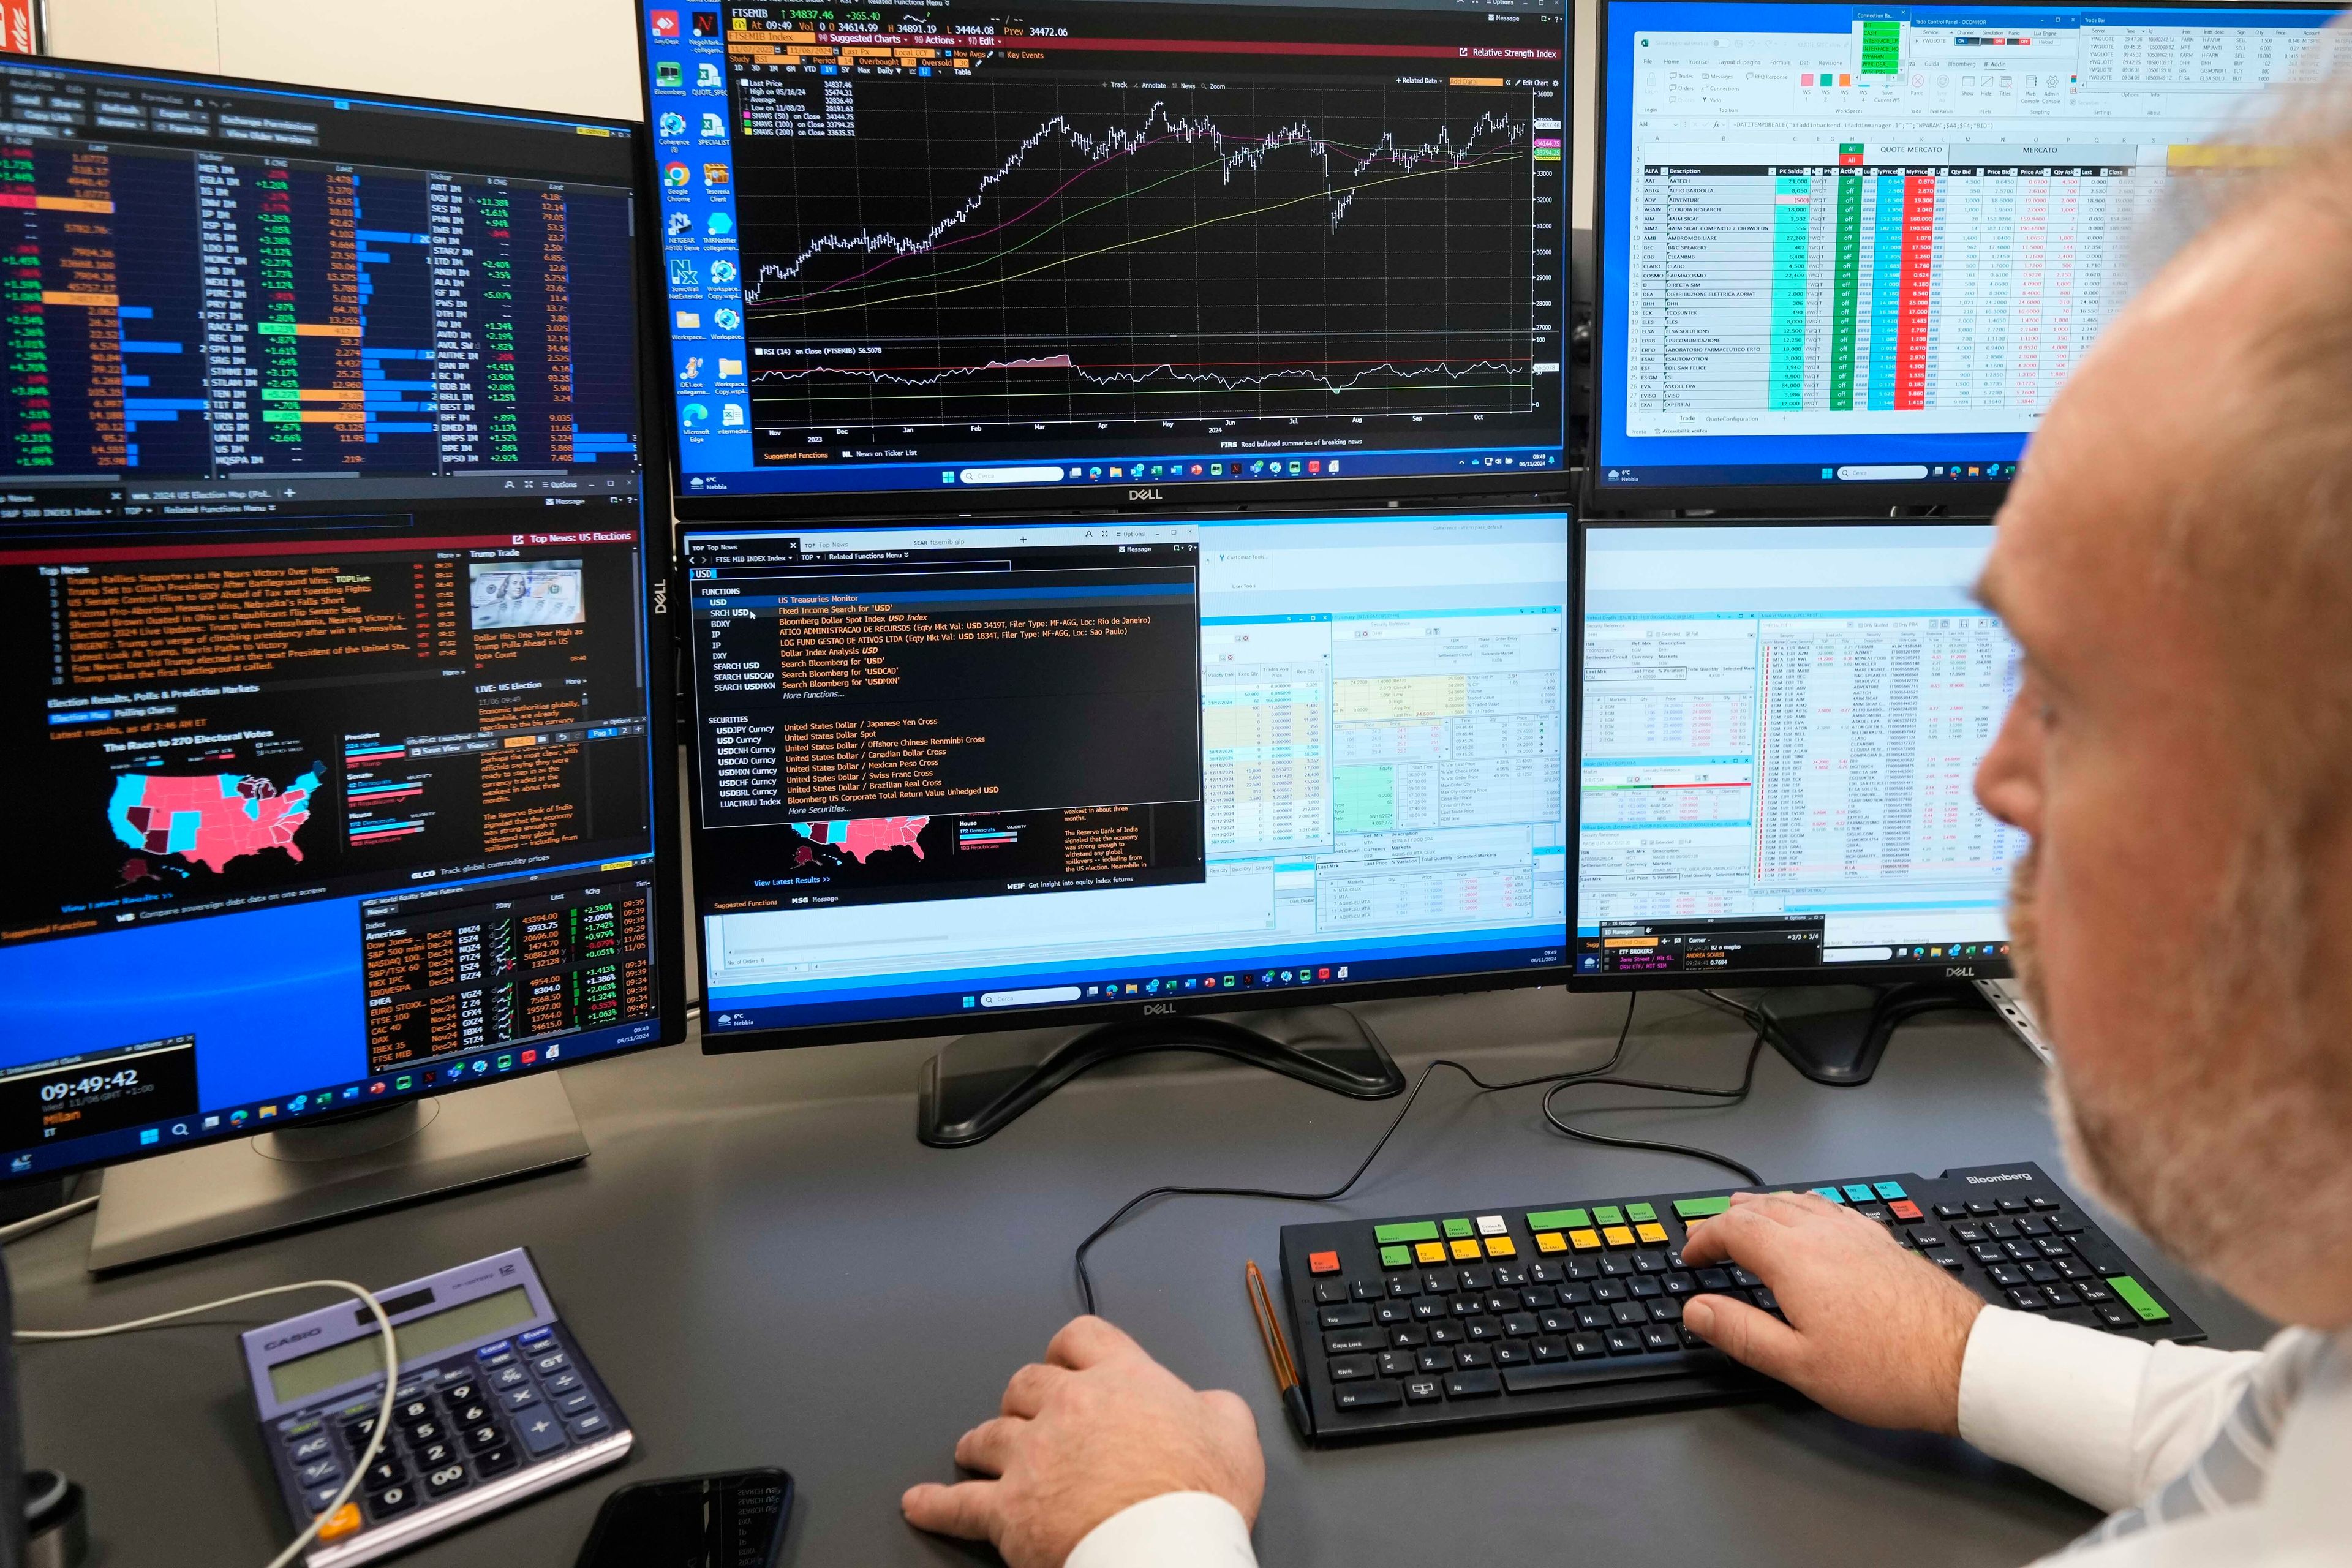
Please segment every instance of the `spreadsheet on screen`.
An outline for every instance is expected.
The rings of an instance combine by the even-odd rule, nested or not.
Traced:
[[[2201,175],[2233,155],[2210,141],[2262,111],[2264,88],[2315,79],[2352,49],[2325,10],[1989,7],[1970,8],[1631,2],[1610,8],[1601,468],[1604,484],[2004,479],[2058,387],[2132,289],[2137,237],[2174,181]]]

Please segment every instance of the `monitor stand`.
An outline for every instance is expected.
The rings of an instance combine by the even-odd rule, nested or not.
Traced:
[[[1871,1079],[1895,1027],[1922,1013],[1948,1008],[1990,1009],[1987,1001],[1969,981],[1904,983],[1881,986],[1853,985],[1808,987],[1773,993],[1752,1008],[1761,1020],[1766,1039],[1803,1075],[1815,1082],[1838,1087],[1855,1087]]]
[[[116,1167],[107,1172],[87,1263],[94,1273],[428,1197],[507,1177],[578,1163],[590,1152],[559,1073],[545,1072],[433,1098],[410,1100],[342,1119],[292,1127]]]
[[[967,1035],[954,1039],[923,1068],[919,1107],[919,1138],[933,1147],[961,1147],[982,1142],[1081,1072],[1111,1059],[1151,1051],[1182,1049],[1210,1052],[1279,1073],[1351,1098],[1371,1100],[1391,1097],[1403,1089],[1405,1080],[1381,1044],[1349,1011],[1337,1006],[1311,1006],[1259,1013],[1175,1016],[1120,1021],[1097,1026]]]

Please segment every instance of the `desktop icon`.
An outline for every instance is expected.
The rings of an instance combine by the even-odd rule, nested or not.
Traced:
[[[394,1080],[394,1089],[399,1091],[407,1091],[414,1086],[414,1079],[408,1075],[403,1075]]]
[[[672,190],[682,190],[690,183],[691,173],[687,163],[673,161],[663,166],[663,182],[665,188]]]
[[[741,360],[721,357],[718,363],[718,377],[722,380],[741,378],[744,374],[744,363]]]
[[[1326,476],[1333,476],[1339,473],[1340,466],[1339,459],[1335,458],[1327,461],[1326,466]]]
[[[1328,980],[1331,976],[1331,970],[1328,967],[1321,967],[1317,970],[1316,976],[1318,980]]]
[[[497,1059],[496,1064],[498,1070],[503,1071],[511,1069],[514,1060],[513,1057],[510,1053],[500,1055]]]
[[[151,1128],[142,1130],[139,1135],[139,1142],[142,1146],[158,1143],[161,1134],[159,1129]]]
[[[485,1073],[488,1070],[489,1063],[487,1058],[476,1058],[470,1064],[472,1072],[478,1076]]]
[[[1198,988],[1200,983],[1197,977],[1187,977],[1183,983],[1183,988],[1187,990],[1193,990]]]
[[[1349,975],[1349,966],[1341,965],[1337,972],[1337,978],[1343,980],[1348,979]]]
[[[675,312],[676,327],[680,330],[698,331],[701,326],[701,319],[698,311],[694,311],[681,310]]]
[[[173,1123],[170,1130],[173,1136],[177,1137],[187,1137],[190,1133],[189,1125],[184,1121]]]
[[[520,1060],[526,1066],[532,1065],[537,1059],[538,1052],[534,1049],[526,1049],[520,1053]]]
[[[345,1100],[356,1100],[361,1091],[359,1087],[355,1085],[345,1087],[341,1092],[341,1098]]]
[[[723,163],[707,162],[702,165],[702,176],[705,189],[716,189],[727,187],[730,181],[730,171],[729,165]]]
[[[673,89],[683,87],[683,74],[680,63],[674,61],[662,61],[656,64],[656,84],[657,88]]]
[[[658,135],[667,138],[681,138],[685,136],[687,128],[684,117],[675,112],[665,112],[659,116],[657,122]]]
[[[257,1114],[257,1119],[263,1120],[275,1118],[278,1112],[278,1107],[273,1103],[260,1105]]]
[[[297,1094],[288,1103],[287,1110],[289,1114],[301,1114],[309,1102],[309,1095]]]
[[[698,401],[686,403],[679,408],[682,426],[688,430],[698,429],[709,423],[709,412],[708,405]]]
[[[745,410],[741,405],[728,401],[720,405],[720,426],[727,428],[742,428],[746,422]]]
[[[1307,470],[1310,475],[1320,475],[1322,465],[1320,459],[1309,459],[1307,465]]]
[[[705,110],[700,117],[699,137],[706,140],[724,140],[727,134],[723,117],[719,112]],[[681,118],[680,134],[683,134],[683,122]]]
[[[699,88],[721,88],[724,84],[719,65],[715,61],[705,60],[697,62],[696,86]]]
[[[372,1095],[377,1095],[384,1093],[389,1086],[384,1080],[374,1080],[368,1087],[368,1092]]]
[[[662,39],[674,39],[679,37],[680,21],[678,13],[675,10],[655,10],[648,15],[648,26],[653,37]]]
[[[731,332],[740,329],[742,321],[740,311],[731,307],[721,306],[713,312],[713,324],[719,330]],[[715,218],[724,215],[713,215]]]
[[[241,1108],[229,1113],[228,1121],[232,1127],[242,1126],[248,1119],[248,1112]]]
[[[706,233],[712,237],[725,237],[732,233],[734,223],[730,215],[722,211],[714,211],[709,215],[706,224]]]
[[[689,233],[692,227],[692,216],[688,211],[671,211],[667,217],[666,229],[667,236],[673,237],[684,237]]]
[[[669,274],[671,288],[678,289],[691,289],[698,286],[699,279],[696,267],[690,259],[675,258],[670,262]]]
[[[208,1131],[215,1128],[219,1125],[221,1119],[217,1114],[205,1116],[202,1124],[204,1129]]]
[[[30,1170],[32,1163],[32,1156],[28,1153],[20,1153],[11,1158],[10,1168],[11,1173],[19,1173]]]
[[[719,17],[716,10],[695,10],[691,15],[692,35],[697,37],[714,38],[719,36]]]
[[[711,261],[709,271],[709,280],[714,287],[725,287],[734,284],[738,279],[739,272],[736,263],[731,259],[721,258]]]
[[[1301,475],[1303,464],[1298,460],[1289,460],[1288,472],[1291,477],[1297,477]]]
[[[700,356],[689,354],[678,370],[678,379],[683,382],[699,378],[704,362]]]

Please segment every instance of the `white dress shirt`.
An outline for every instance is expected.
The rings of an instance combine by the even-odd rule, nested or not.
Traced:
[[[2100,1508],[2112,1510],[2138,1503],[2188,1468],[2214,1438],[2263,1352],[2232,1352],[2136,1341],[2003,1309],[1987,1308],[1976,1321],[1963,1363],[1958,1416],[1963,1436],[1989,1455],[2019,1465]],[[2066,1557],[2067,1568],[2340,1568],[2352,1563],[2352,1535],[2344,1493],[2352,1483],[2352,1332],[2338,1337],[2304,1386],[2280,1432],[2267,1485],[2259,1501],[2154,1528]],[[1206,1493],[1175,1493],[1139,1502],[1103,1522],[1080,1542],[1063,1568],[1255,1568],[1247,1526],[1232,1505]]]

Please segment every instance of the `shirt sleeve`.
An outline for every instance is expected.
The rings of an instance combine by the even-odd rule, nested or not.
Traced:
[[[1096,1526],[1067,1556],[1062,1568],[1257,1568],[1248,1527],[1237,1510],[1223,1499],[1202,1491],[1164,1494],[1135,1503]]]
[[[2002,1308],[1986,1308],[1975,1320],[1964,1357],[1958,1409],[1961,1436],[1993,1458],[2014,1463],[2095,1505],[2111,1510],[2138,1500],[2186,1468],[2219,1430],[2260,1355],[2144,1342]]]

